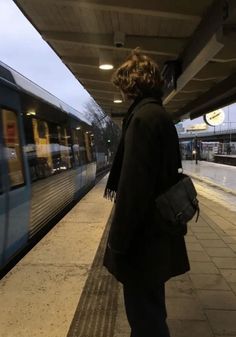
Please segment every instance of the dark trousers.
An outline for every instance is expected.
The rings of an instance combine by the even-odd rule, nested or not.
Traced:
[[[125,307],[128,321],[131,328],[131,337],[170,337],[169,330],[166,321],[167,315],[165,301],[165,288],[164,284],[159,285],[154,289],[148,289],[137,287],[134,285],[125,285],[123,286],[124,294]]]

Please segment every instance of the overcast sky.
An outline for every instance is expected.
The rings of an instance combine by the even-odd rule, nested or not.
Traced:
[[[16,70],[76,109],[83,110],[83,104],[89,100],[88,94],[54,52],[41,37],[37,31],[33,27],[26,19],[12,0],[0,0],[0,60]],[[236,127],[236,103],[228,108],[224,109],[226,116],[225,125],[220,128]],[[185,121],[184,125],[191,125],[204,122],[201,117],[193,121]],[[231,124],[227,123],[231,120]]]
[[[70,105],[79,110],[84,102],[88,101],[89,97],[88,94],[58,57],[24,16],[12,0],[0,0],[0,60],[13,68],[22,74]]]

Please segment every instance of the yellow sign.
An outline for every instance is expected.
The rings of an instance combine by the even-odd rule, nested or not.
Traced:
[[[225,114],[223,110],[221,109],[219,109],[204,115],[204,121],[210,126],[217,126],[223,123],[225,118]]]
[[[186,127],[186,131],[203,131],[208,129],[208,126],[204,123],[200,123],[202,124],[197,124]]]

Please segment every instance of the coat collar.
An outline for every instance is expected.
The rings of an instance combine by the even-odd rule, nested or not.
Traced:
[[[157,96],[143,96],[145,97],[140,97],[136,98],[136,99],[132,104],[129,109],[128,112],[132,112],[134,109],[138,107],[139,108],[143,105],[147,104],[148,103],[154,102],[162,106],[162,101],[161,97]]]
[[[126,125],[129,121],[135,110],[148,103],[150,103],[154,102],[162,106],[162,102],[161,95],[157,95],[155,96],[145,96],[137,97],[134,101],[130,106],[123,120],[123,127],[127,126]]]

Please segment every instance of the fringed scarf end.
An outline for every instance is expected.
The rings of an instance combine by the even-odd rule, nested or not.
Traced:
[[[104,198],[109,199],[107,200],[115,201],[116,199],[116,192],[112,190],[111,190],[108,188],[106,188],[104,194]]]

